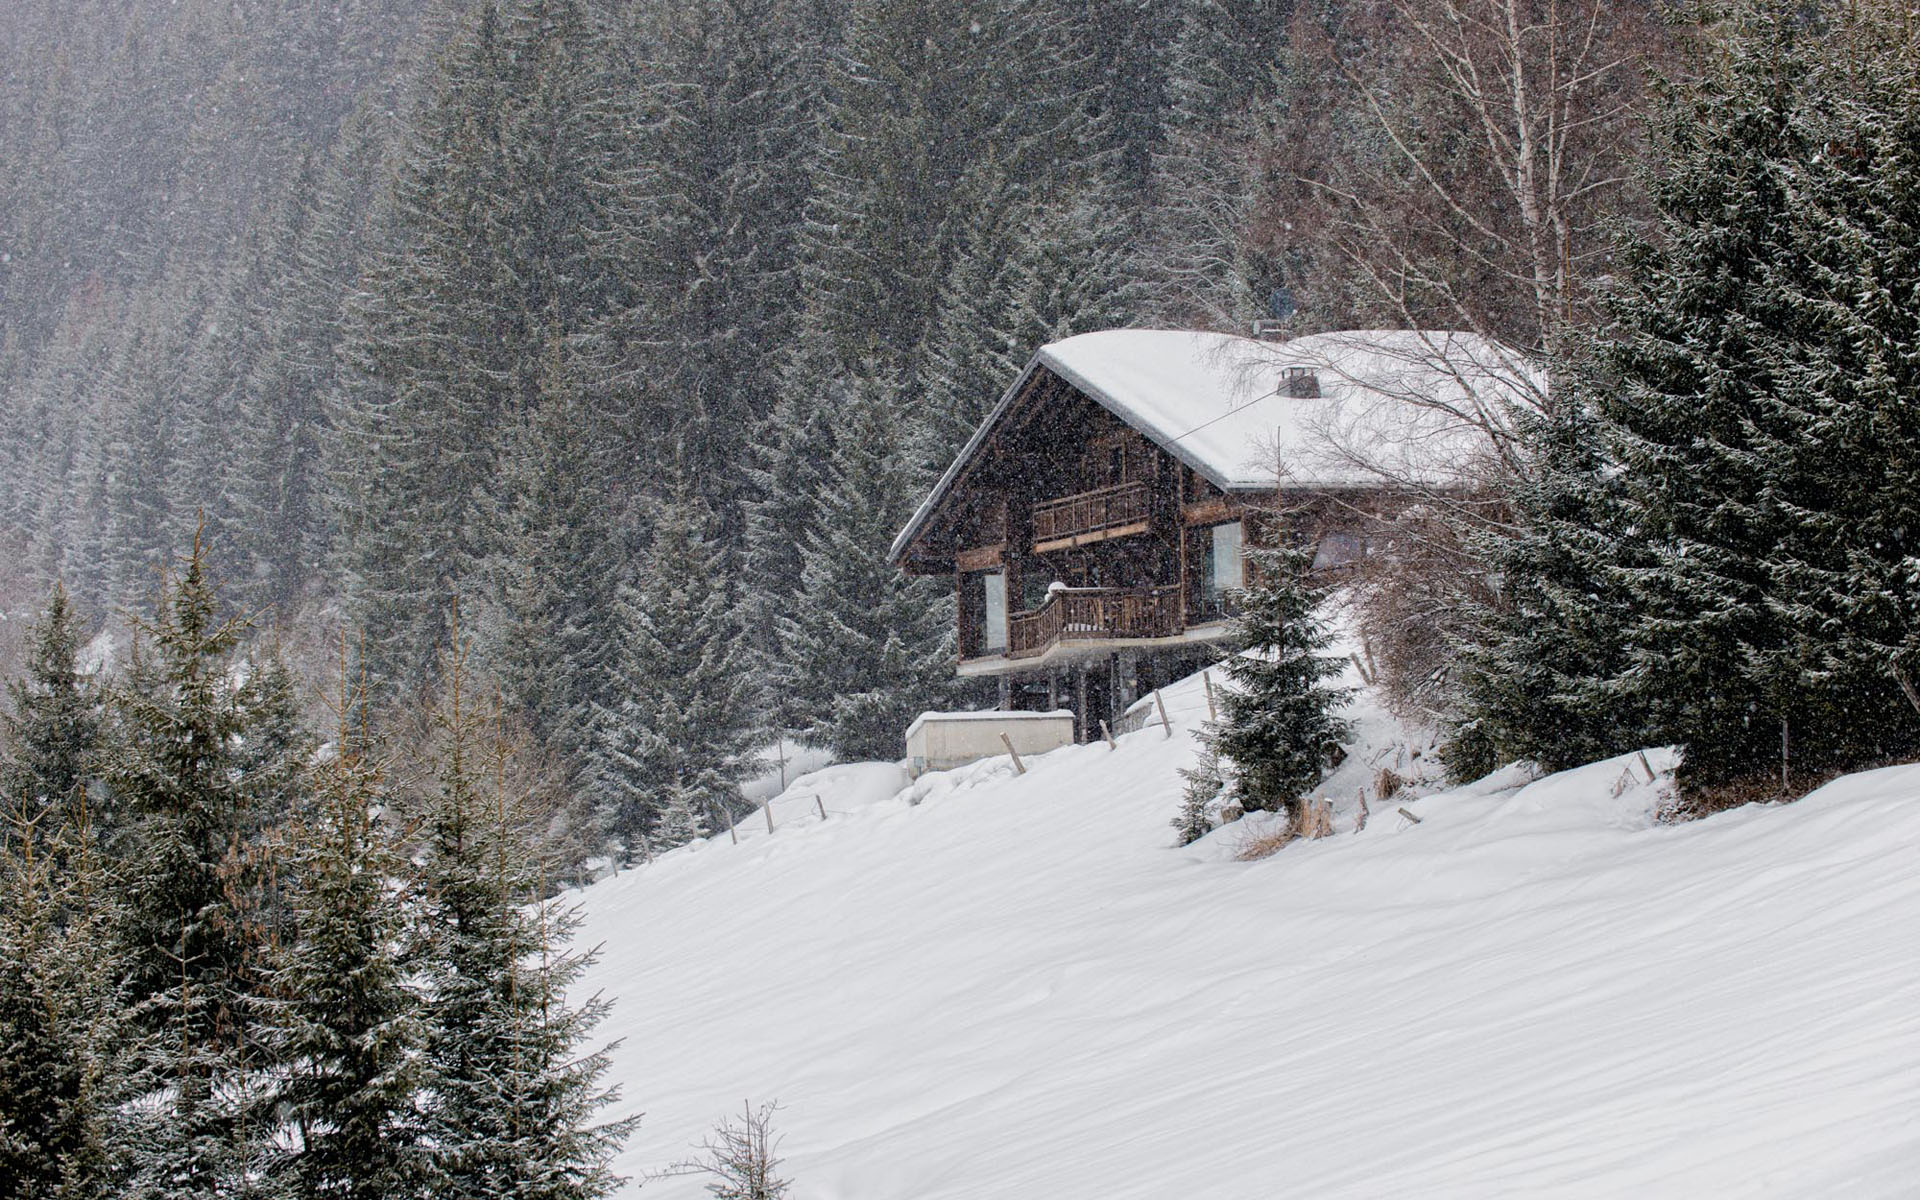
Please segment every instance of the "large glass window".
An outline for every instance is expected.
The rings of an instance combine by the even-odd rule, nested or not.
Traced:
[[[1209,550],[1203,562],[1203,587],[1209,608],[1217,607],[1225,594],[1244,587],[1242,559],[1242,527],[1240,522],[1212,526],[1208,531]]]
[[[980,579],[984,590],[984,651],[989,652],[1000,652],[1006,649],[1008,641],[1008,626],[1006,576],[1001,572],[989,572],[981,575]]]

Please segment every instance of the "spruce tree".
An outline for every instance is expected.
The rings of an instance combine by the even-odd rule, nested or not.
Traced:
[[[490,730],[465,693],[464,648],[453,652],[443,673],[447,697],[435,714],[440,739],[434,754],[436,789],[426,802],[424,840],[412,881],[420,904],[410,965],[427,991],[423,1009],[423,1094],[429,1194],[575,1200],[606,1195],[617,1182],[606,1167],[633,1121],[594,1122],[595,1114],[614,1098],[599,1082],[608,1065],[607,1049],[583,1051],[581,1044],[607,1010],[605,1000],[570,1005],[565,992],[592,960],[565,948],[576,918],[547,898],[506,789],[506,744],[496,722]]]
[[[113,696],[113,737],[105,774],[126,817],[115,847],[119,919],[116,934],[129,1031],[135,1037],[132,1086],[142,1095],[124,1142],[133,1165],[126,1195],[161,1197],[228,1192],[247,1195],[256,1184],[264,1144],[259,1006],[268,919],[265,890],[267,848],[255,838],[254,791],[241,759],[252,730],[234,692],[232,657],[240,626],[220,619],[198,540],[181,576],[164,593],[125,683]]]
[[[1215,827],[1214,807],[1226,785],[1217,756],[1211,745],[1203,745],[1195,765],[1180,772],[1185,781],[1180,812],[1170,823],[1176,832],[1180,846],[1190,845],[1209,834]]]
[[[904,730],[917,712],[939,705],[953,694],[951,596],[929,579],[908,577],[894,570],[885,558],[893,536],[904,526],[921,491],[920,480],[910,466],[886,376],[861,378],[840,420],[821,493],[816,527],[807,535],[799,605],[782,623],[786,659],[780,683],[809,716],[804,736],[844,759],[897,759]]]
[[[1807,143],[1818,151],[1786,167],[1786,184],[1801,232],[1795,245],[1808,267],[1782,276],[1787,303],[1807,316],[1804,325],[1764,331],[1758,345],[1777,384],[1781,420],[1758,426],[1755,450],[1767,466],[1769,488],[1792,524],[1766,563],[1768,602],[1787,635],[1762,668],[1792,685],[1802,756],[1848,762],[1910,752],[1920,741],[1920,693],[1913,689],[1920,650],[1920,579],[1912,568],[1920,549],[1914,490],[1920,429],[1912,410],[1920,373],[1920,196],[1914,182],[1920,155],[1920,34],[1905,14],[1868,4],[1839,22],[1820,61],[1803,84]]]
[[[97,777],[103,704],[93,682],[81,673],[78,661],[81,636],[76,614],[63,586],[55,585],[43,614],[32,632],[24,674],[7,683],[12,712],[0,719],[0,730],[5,736],[4,758],[0,758],[0,791],[17,819],[27,822],[40,838],[54,837],[77,803],[84,802],[89,781]],[[15,838],[12,844],[22,849],[28,842]]]
[[[1797,82],[1805,67],[1791,20],[1766,19],[1746,37],[1735,37],[1727,63],[1679,101],[1661,122],[1663,162],[1652,188],[1657,217],[1650,236],[1632,248],[1625,277],[1612,297],[1613,323],[1597,349],[1610,386],[1600,393],[1610,448],[1624,474],[1631,521],[1648,544],[1652,561],[1635,578],[1638,627],[1631,642],[1632,698],[1667,738],[1685,745],[1689,768],[1719,777],[1763,761],[1785,715],[1753,670],[1751,650],[1781,645],[1781,628],[1766,604],[1763,562],[1786,529],[1784,513],[1767,501],[1769,466],[1753,453],[1751,430],[1759,422],[1780,424],[1768,398],[1778,386],[1755,343],[1762,330],[1787,328],[1805,319],[1777,287],[1780,274],[1797,266],[1790,248],[1794,218],[1781,167],[1809,152],[1795,118]]]
[[[1821,25],[1755,7],[1738,9],[1722,27],[1724,54],[1671,98],[1656,128],[1652,223],[1628,245],[1590,359],[1568,374],[1564,409],[1528,432],[1532,474],[1514,493],[1516,519],[1491,554],[1511,602],[1471,656],[1468,726],[1502,748],[1557,766],[1651,742],[1679,743],[1686,787],[1757,778],[1789,786],[1794,765],[1865,762],[1920,745],[1919,703],[1903,695],[1915,605],[1907,469],[1920,442],[1908,413],[1920,319],[1911,232],[1920,220],[1909,173],[1916,154],[1912,31],[1903,20],[1868,6]]]
[[[802,590],[803,546],[814,521],[820,483],[830,442],[830,397],[811,394],[802,386],[784,382],[781,397],[755,441],[746,474],[749,492],[739,570],[742,620],[761,731],[773,739],[791,734],[806,724],[806,714],[776,682],[783,653],[779,619],[792,612]],[[808,373],[797,353],[789,370],[794,377]]]
[[[270,1169],[287,1197],[374,1200],[418,1194],[427,1156],[420,1105],[421,1006],[402,959],[405,909],[398,893],[406,861],[385,818],[394,806],[368,756],[372,747],[353,723],[365,700],[345,687],[344,665],[338,729],[330,760],[313,771],[314,808],[299,827],[299,837],[285,867],[297,882],[291,903],[296,933],[272,965],[269,1041],[282,1078],[275,1098],[276,1119],[291,1129],[285,1149]]]
[[[1297,819],[1304,793],[1319,782],[1351,728],[1338,714],[1348,699],[1348,691],[1327,684],[1342,671],[1342,660],[1323,653],[1333,639],[1316,612],[1327,591],[1307,577],[1312,552],[1294,546],[1250,552],[1255,581],[1240,594],[1235,636],[1241,651],[1225,663],[1231,685],[1221,698],[1219,725],[1208,736],[1209,749],[1230,763],[1232,797],[1246,811],[1282,811]]]
[[[1153,206],[1141,255],[1159,315],[1177,324],[1244,329],[1255,316],[1268,316],[1269,291],[1282,281],[1270,277],[1255,251],[1249,223],[1265,182],[1258,171],[1271,137],[1272,107],[1286,86],[1286,64],[1296,0],[1188,0],[1180,6],[1177,33],[1168,48],[1166,129],[1153,160]]]
[[[727,545],[736,547],[743,526],[744,468],[749,441],[775,401],[799,317],[797,251],[812,182],[808,170],[821,136],[825,58],[834,31],[814,19],[821,12],[804,0],[691,0],[647,12],[631,151],[634,186],[618,190],[619,206],[609,235],[635,293],[631,306],[593,332],[604,370],[617,374],[644,417],[648,448],[656,462],[677,454]]]
[[[563,360],[555,353],[539,408],[528,416],[503,468],[501,507],[489,569],[494,618],[488,654],[517,718],[540,744],[552,750],[573,776],[593,750],[594,713],[604,699],[608,656],[616,637],[615,592],[628,541],[605,480],[618,472],[617,461],[589,409],[572,390]]]
[[[0,1175],[10,1195],[81,1200],[115,1195],[116,1105],[127,1098],[120,1085],[115,1044],[119,1019],[111,930],[114,912],[95,837],[83,812],[50,830],[38,828],[49,814],[21,796],[9,795],[0,815],[0,963],[0,1134]]]
[[[1462,623],[1469,633],[1458,645],[1458,697],[1445,755],[1449,773],[1462,783],[1515,759],[1529,760],[1549,770],[1561,770],[1646,744],[1651,737],[1642,712],[1623,695],[1631,636],[1637,617],[1630,576],[1645,559],[1632,532],[1622,480],[1609,466],[1597,423],[1573,380],[1552,413],[1521,420],[1526,459],[1507,493],[1507,519],[1481,535],[1480,554],[1499,584],[1490,598],[1471,603]]]
[[[754,726],[744,631],[740,628],[724,554],[707,539],[705,513],[684,488],[656,510],[652,542],[635,582],[621,588],[609,701],[598,718],[598,782],[604,794],[610,830],[630,859],[646,840],[669,847],[699,835],[700,826],[739,804],[738,783],[746,773]]]
[[[455,600],[476,611],[495,554],[511,459],[507,439],[539,405],[550,345],[585,329],[598,314],[623,303],[618,274],[600,249],[613,128],[598,119],[603,105],[619,107],[605,76],[605,32],[595,14],[576,0],[490,0],[477,6],[454,39],[393,187],[392,237],[371,265],[367,290],[356,305],[345,352],[354,376],[343,392],[353,403],[343,422],[351,446],[335,460],[334,494],[354,615],[366,634],[370,682],[380,691],[429,676]]]
[[[1744,9],[1729,20],[1725,56],[1673,100],[1658,126],[1653,225],[1631,246],[1596,353],[1602,383],[1596,403],[1609,456],[1618,467],[1625,522],[1646,549],[1627,575],[1635,614],[1620,691],[1658,739],[1683,746],[1682,781],[1690,786],[1755,776],[1789,782],[1790,763],[1866,761],[1914,744],[1920,729],[1883,652],[1906,641],[1901,631],[1871,649],[1853,631],[1902,626],[1866,618],[1910,609],[1900,485],[1862,497],[1850,480],[1876,477],[1913,454],[1901,396],[1913,319],[1910,190],[1896,165],[1912,157],[1898,146],[1909,89],[1887,81],[1911,70],[1899,41],[1862,61],[1847,61],[1847,38],[1901,26],[1868,8],[1824,34],[1792,15]]]

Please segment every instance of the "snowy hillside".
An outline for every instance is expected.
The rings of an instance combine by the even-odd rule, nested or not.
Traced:
[[[588,889],[583,942],[605,944],[589,983],[618,999],[609,1025],[625,1111],[647,1114],[619,1166],[637,1180],[679,1158],[745,1099],[780,1102],[776,1124],[797,1200],[1524,1196],[1912,1196],[1920,1167],[1920,766],[1848,777],[1789,807],[1752,807],[1676,828],[1650,821],[1658,797],[1630,756],[1523,785],[1515,779],[1379,806],[1359,836],[1342,807],[1336,837],[1239,863],[1232,827],[1189,849],[1171,849],[1170,821],[1205,700],[1195,680],[1167,692],[1175,735],[1148,730],[1032,759],[1019,779],[1004,759],[905,785],[895,767],[834,767],[799,782],[775,804],[776,833],[757,821]],[[649,1198],[705,1196],[698,1179],[649,1182]]]

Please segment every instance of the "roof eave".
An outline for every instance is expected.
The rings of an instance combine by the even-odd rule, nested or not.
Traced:
[[[888,551],[888,562],[897,568],[903,565],[906,552],[948,495],[968,464],[987,439],[1003,420],[1037,368],[1042,365],[1042,353],[1036,353],[1019,375],[1006,390],[990,414],[982,423],[894,540]]]

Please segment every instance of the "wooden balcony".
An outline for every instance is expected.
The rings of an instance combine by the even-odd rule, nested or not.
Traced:
[[[1032,612],[1011,614],[1009,621],[1007,657],[1012,658],[1033,657],[1059,642],[1168,637],[1181,632],[1181,588],[1171,585],[1144,589],[1071,588],[1054,590],[1045,604]]]
[[[1149,485],[1144,481],[1114,485],[1047,501],[1036,505],[1032,511],[1034,551],[1038,553],[1146,531],[1148,525],[1151,497]]]

